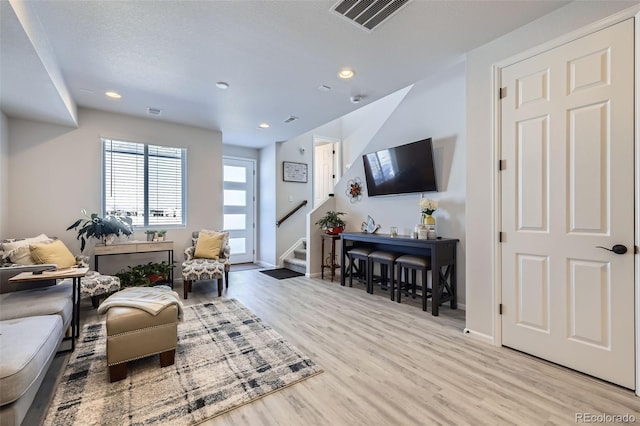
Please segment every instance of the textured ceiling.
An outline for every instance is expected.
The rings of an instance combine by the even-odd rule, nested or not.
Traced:
[[[46,35],[45,47],[49,49],[75,103],[80,106],[146,117],[148,107],[162,109],[162,115],[156,119],[222,130],[224,143],[253,147],[260,147],[301,134],[404,87],[428,77],[458,61],[464,53],[568,3],[564,1],[413,1],[373,31],[367,32],[329,11],[335,2],[315,1],[38,1],[24,3],[11,0],[10,4],[27,7],[34,26]],[[7,2],[2,1],[1,81],[0,103],[6,115],[47,120],[73,125],[72,114],[60,112],[60,97],[39,83],[53,68],[42,57],[28,42]],[[339,80],[336,73],[343,67],[355,68],[356,76],[348,81]],[[105,90],[116,90],[124,96],[119,101],[104,97]],[[229,89],[222,91],[214,87],[217,80],[229,83]],[[364,95],[362,102],[356,105],[348,100],[353,95]],[[263,131],[256,126],[264,120],[272,127]],[[288,124],[283,123],[291,114],[300,119]],[[320,85],[331,86],[328,92],[318,91]]]

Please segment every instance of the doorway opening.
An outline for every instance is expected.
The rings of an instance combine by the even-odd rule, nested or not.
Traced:
[[[334,193],[334,188],[341,175],[340,160],[340,140],[321,136],[314,136],[313,142],[314,152],[314,169],[313,173],[314,179],[313,183],[314,193],[314,207],[318,206]]]

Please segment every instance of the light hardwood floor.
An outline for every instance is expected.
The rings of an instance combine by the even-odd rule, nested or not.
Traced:
[[[380,289],[373,296],[366,293],[362,286],[344,287],[326,280],[299,278],[276,280],[254,270],[231,272],[229,289],[222,297],[234,297],[310,357],[324,369],[323,373],[204,423],[210,425],[374,425],[488,424],[548,425],[576,423],[576,413],[633,415],[640,423],[640,400],[632,392],[509,349],[490,346],[464,335],[464,312],[443,306],[439,318],[421,311],[419,299],[403,298],[403,304],[392,303]],[[201,303],[217,298],[216,282],[197,282],[187,304]],[[48,401],[47,396],[39,396],[29,421],[37,421]],[[87,301],[83,301],[82,318],[84,322],[95,322],[99,318]],[[55,385],[55,378],[50,378],[43,390],[46,395]],[[61,371],[67,357],[59,357],[57,369]]]

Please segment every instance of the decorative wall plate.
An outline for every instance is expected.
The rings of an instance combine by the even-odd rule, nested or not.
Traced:
[[[345,193],[352,203],[353,203],[362,199],[362,184],[360,178],[357,177],[348,181],[348,186]]]

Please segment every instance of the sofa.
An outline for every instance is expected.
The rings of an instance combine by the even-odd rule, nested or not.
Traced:
[[[2,286],[12,276],[22,272],[45,269],[52,265],[35,265],[0,269],[0,426],[20,425],[24,418],[71,323],[73,310],[72,284],[69,280],[56,285],[55,280],[40,282],[37,288],[28,288],[28,283],[21,286]]]
[[[30,243],[43,243],[48,244],[58,240],[56,237],[48,237],[44,234],[32,238],[4,240],[0,241],[0,269],[34,265],[36,262],[30,257]],[[80,297],[90,297],[94,308],[98,308],[99,299],[120,290],[120,279],[115,276],[103,275],[96,271],[90,271],[81,279],[80,292]],[[73,257],[72,262],[79,267],[89,267],[89,257],[84,255],[79,255],[73,256],[69,251],[69,255]],[[3,278],[1,286],[5,286],[11,285]],[[55,269],[55,264],[51,266]]]
[[[0,426],[21,425],[65,336],[71,334],[70,330],[73,312],[73,283],[69,280],[58,283],[54,280],[45,280],[34,283],[10,283],[8,279],[22,272],[30,272],[55,268],[56,264],[25,265],[5,263],[0,268]]]

